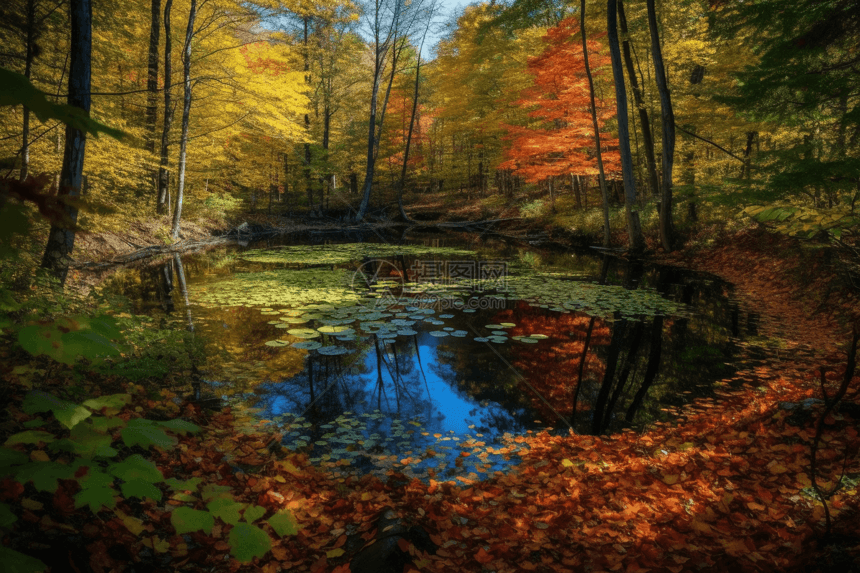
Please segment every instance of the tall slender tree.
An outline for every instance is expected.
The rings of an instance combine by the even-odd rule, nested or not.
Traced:
[[[190,73],[191,67],[191,48],[194,31],[194,24],[197,11],[197,0],[191,0],[182,61],[183,65],[184,100],[181,130],[177,193],[171,235],[174,240],[179,239],[184,194],[190,112],[192,100],[192,85]]]
[[[627,98],[621,58],[617,26],[617,0],[607,0],[607,11],[608,40],[612,65],[616,97],[619,140],[619,150],[621,158],[623,179],[625,191],[625,206],[630,250],[635,253],[641,252],[645,247],[638,213],[635,209],[636,191],[632,157],[631,153],[628,123]]]
[[[172,92],[172,68],[171,64],[172,52],[171,19],[171,13],[173,0],[166,0],[164,10],[165,45],[164,52],[165,63],[164,68],[164,108],[160,150],[160,160],[158,176],[157,205],[157,214],[163,214],[167,213],[169,186],[169,137],[173,119]]]
[[[667,81],[657,25],[655,4],[654,0],[646,0],[651,41],[651,48],[655,71],[655,78],[660,96],[661,106],[662,146],[662,178],[660,212],[660,236],[663,249],[667,252],[671,252],[674,247],[674,229],[672,217],[672,176],[675,146],[675,126],[674,113]]]
[[[146,150],[151,157],[155,155],[157,135],[157,112],[159,57],[158,51],[160,38],[160,24],[161,0],[151,0],[150,32],[147,67],[147,102],[145,119],[146,123]],[[158,168],[152,168],[152,184],[157,195],[158,189]]]
[[[639,116],[642,134],[643,146],[646,162],[646,166],[652,195],[660,196],[660,186],[656,168],[653,137],[647,107],[645,106],[643,90],[639,83],[631,54],[630,37],[623,0],[618,0],[618,15],[622,38],[622,50],[625,66]]]
[[[71,29],[70,62],[67,104],[77,107],[89,114],[91,98],[92,9],[90,0],[70,0]],[[57,278],[61,286],[65,285],[74,245],[78,210],[71,202],[66,207],[66,220],[61,224],[52,224],[41,265]],[[86,144],[86,133],[68,125],[66,132],[64,153],[61,171],[59,195],[71,198],[79,196],[82,183]]]
[[[580,27],[584,64],[589,87],[591,113],[593,134],[595,141],[596,155],[598,167],[598,174],[602,200],[604,225],[603,234],[603,247],[609,247],[611,240],[609,217],[609,211],[608,194],[602,156],[599,128],[596,109],[594,85],[589,62],[585,22],[586,0],[580,0]]]

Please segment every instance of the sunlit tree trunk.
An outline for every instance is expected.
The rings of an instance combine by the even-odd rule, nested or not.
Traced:
[[[160,34],[160,22],[161,0],[152,0],[151,5],[150,32],[148,58],[147,91],[147,104],[145,117],[146,129],[146,150],[152,157],[155,153],[156,147],[158,79],[159,57],[158,51]],[[153,186],[158,194],[158,168],[153,168],[152,172]]]
[[[166,0],[164,11],[165,45],[164,86],[164,112],[160,151],[160,161],[158,181],[157,214],[164,214],[168,212],[169,192],[169,138],[173,117],[172,99],[171,95],[172,71],[171,61],[172,53],[171,22],[170,18],[173,0]]]
[[[191,58],[191,44],[197,7],[197,0],[191,0],[183,57],[184,102],[182,119],[177,189],[177,195],[173,219],[173,223],[171,235],[174,240],[179,238],[184,191],[186,167],[189,120],[192,98],[192,90],[190,74]]]
[[[616,96],[619,148],[625,192],[625,207],[627,222],[629,242],[629,248],[633,253],[638,253],[644,250],[644,242],[638,213],[635,209],[636,189],[629,135],[626,88],[625,88],[617,26],[617,7],[616,0],[608,0],[607,11],[608,38]]]
[[[597,118],[594,86],[589,63],[585,22],[585,0],[581,0],[580,7],[580,22],[583,50],[584,64],[589,86],[590,106],[595,143],[596,155],[598,167],[598,175],[603,204],[603,217],[604,221],[603,246],[608,247],[611,241],[609,218],[609,208],[608,193],[602,157],[599,129]]]
[[[655,0],[646,0],[651,41],[651,48],[655,71],[655,78],[660,96],[661,106],[662,141],[662,188],[660,208],[660,235],[662,246],[666,252],[671,252],[674,248],[674,228],[672,216],[672,176],[675,146],[675,127],[674,114],[664,66],[656,19]]]
[[[26,9],[26,44],[25,67],[24,75],[28,80],[31,77],[32,65],[35,55],[35,38],[36,34],[35,9],[35,0],[27,0]],[[25,181],[29,173],[30,153],[30,143],[29,139],[30,131],[30,110],[27,106],[23,106],[22,137],[22,143],[21,152],[22,162],[19,177],[20,181]]]
[[[384,39],[383,35],[384,3],[380,0],[375,0],[374,5],[375,10],[373,28],[374,68],[369,117],[365,178],[362,189],[362,198],[356,216],[356,220],[361,220],[366,214],[369,207],[375,169],[375,162],[378,151],[383,121],[395,70],[393,69],[384,101],[379,111],[379,91],[382,84],[386,58],[392,50],[392,67],[396,68],[397,57],[399,52],[396,48],[402,2],[396,0],[390,26]],[[379,126],[377,126],[377,116],[379,116]]]
[[[312,158],[310,141],[304,142],[304,174],[306,190],[308,201],[308,208],[310,212],[314,212],[313,186],[311,176],[311,162]],[[308,38],[309,26],[309,16],[303,16],[303,62],[304,78],[305,84],[309,86],[311,82],[310,71],[310,59]],[[309,111],[304,114],[304,122],[306,134],[306,138],[310,138],[310,117]]]
[[[92,12],[90,0],[70,0],[71,26],[70,66],[67,103],[89,114],[91,99],[91,84]],[[52,224],[41,265],[57,278],[62,287],[66,280],[75,238],[74,227],[77,221],[78,209],[68,204],[65,209],[66,221]],[[67,125],[63,162],[61,170],[59,194],[63,196],[74,197],[80,196],[86,144],[86,133]]]
[[[186,314],[187,326],[187,330],[191,332],[195,330],[191,312],[184,268],[179,254],[175,252],[173,259],[177,273],[177,276],[182,296],[183,296]]]
[[[423,38],[417,54],[416,70],[413,97],[413,102],[406,142],[403,161],[398,188],[398,207],[401,218],[405,221],[411,221],[403,205],[403,194],[406,181],[406,175],[411,142],[417,110],[420,78],[421,56],[421,50],[423,47],[424,40]]]

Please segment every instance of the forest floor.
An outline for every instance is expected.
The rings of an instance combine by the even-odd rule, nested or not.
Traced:
[[[785,346],[765,359],[751,359],[713,398],[696,400],[671,423],[658,423],[641,433],[627,432],[612,436],[551,436],[545,433],[517,439],[528,451],[514,470],[479,482],[419,482],[392,470],[385,481],[370,476],[342,478],[319,471],[303,456],[277,447],[277,436],[230,410],[207,412],[167,390],[156,391],[110,379],[89,379],[90,388],[129,392],[136,400],[119,414],[127,419],[155,413],[186,418],[203,426],[201,434],[182,436],[177,447],[158,450],[151,457],[166,476],[229,486],[236,500],[265,508],[267,515],[289,508],[299,525],[297,535],[271,539],[272,549],[246,565],[230,556],[231,526],[218,524],[208,533],[174,534],[169,510],[190,502],[121,500],[114,511],[75,509],[71,501],[78,485],[66,479],[53,496],[5,481],[0,495],[22,519],[5,541],[14,549],[42,558],[57,571],[296,571],[347,573],[569,571],[814,571],[842,573],[859,570],[860,470],[860,378],[855,378],[842,406],[824,421],[824,438],[819,449],[819,484],[833,484],[845,467],[843,486],[829,501],[834,533],[826,544],[821,537],[826,514],[811,491],[810,448],[823,405],[819,371],[822,367],[832,396],[846,368],[847,325],[860,311],[856,295],[840,287],[828,258],[763,231],[750,229],[719,238],[708,246],[659,258],[660,262],[711,271],[735,284],[743,303],[761,311],[760,333],[779,336]],[[6,356],[0,374],[7,384],[8,415],[0,428],[3,439],[34,419],[19,406],[33,376]],[[46,390],[59,393],[64,386],[77,383],[58,375]],[[34,460],[45,453],[34,444],[24,449]],[[464,449],[463,457],[480,455]]]

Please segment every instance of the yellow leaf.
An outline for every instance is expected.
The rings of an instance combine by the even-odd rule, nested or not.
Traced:
[[[327,552],[326,555],[328,559],[336,558],[341,556],[346,552],[342,549],[338,548],[339,549],[334,549]]]
[[[26,509],[33,511],[41,510],[43,507],[43,503],[27,498],[21,500],[21,505]]]
[[[777,463],[772,463],[768,465],[769,471],[773,474],[780,474],[785,473],[789,470],[787,467],[781,464]]]
[[[136,536],[139,536],[141,532],[145,529],[142,520],[129,516],[120,510],[116,508],[115,513],[121,520],[127,529]]]
[[[31,461],[38,462],[46,462],[50,461],[50,459],[46,452],[42,450],[36,450],[30,453],[30,457]]]
[[[562,462],[561,462],[564,467],[573,467],[575,464],[571,461],[568,459],[563,459]]]
[[[144,541],[144,546],[149,547],[153,549],[159,553],[163,553],[167,552],[170,548],[169,542],[162,540],[157,536],[153,536],[152,538],[146,538]]]
[[[672,475],[664,475],[663,478],[664,484],[665,482],[667,485],[671,485],[676,484],[679,478],[679,475],[675,474],[670,474]]]
[[[368,501],[372,499],[374,497],[373,494],[368,492],[364,492],[361,496],[361,501]]]

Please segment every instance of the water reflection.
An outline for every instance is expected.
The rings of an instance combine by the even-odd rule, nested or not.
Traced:
[[[522,301],[503,300],[504,308],[479,308],[473,313],[456,312],[432,325],[418,321],[412,335],[389,336],[382,332],[338,341],[349,353],[329,356],[314,350],[265,346],[265,342],[287,336],[274,319],[254,308],[194,306],[195,297],[231,273],[264,271],[272,266],[236,260],[229,252],[179,257],[116,277],[113,288],[129,297],[138,313],[161,316],[180,314],[185,327],[215,344],[224,356],[206,363],[206,377],[219,392],[259,409],[261,418],[282,420],[288,447],[307,448],[317,462],[345,469],[368,471],[395,467],[423,475],[480,477],[506,467],[516,451],[515,435],[547,429],[599,434],[671,420],[672,409],[709,392],[712,383],[731,374],[741,338],[756,333],[757,315],[739,307],[725,283],[668,267],[643,268],[611,257],[597,257],[589,253],[561,254],[513,254],[501,248],[496,258],[515,257],[536,266],[546,265],[569,278],[572,287],[584,280],[633,290],[654,288],[662,297],[690,307],[683,315],[633,317],[619,312],[604,317]],[[407,279],[417,259],[403,256],[387,261],[363,260],[367,286]],[[512,323],[506,332],[511,341],[500,345],[471,340],[485,331],[485,326]],[[429,333],[443,323],[447,329],[467,332],[469,337],[435,337]],[[515,337],[528,337],[528,343],[515,342]]]

